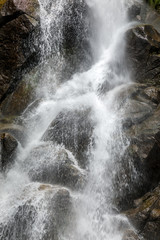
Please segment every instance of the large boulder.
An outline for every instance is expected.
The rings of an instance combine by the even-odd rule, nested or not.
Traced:
[[[160,125],[159,90],[159,86],[154,87],[150,84],[145,84],[133,83],[125,87],[120,91],[118,96],[120,108],[119,113],[120,120],[123,124],[124,134],[127,139],[126,144],[127,146],[119,164],[119,169],[115,180],[116,192],[115,203],[119,208],[123,209],[127,209],[133,205],[133,200],[141,196],[154,187],[156,187],[160,180],[160,166],[159,137]]]
[[[80,165],[80,166],[85,167],[87,166],[87,154],[89,150],[92,138],[93,123],[90,117],[91,112],[90,109],[81,109],[79,110],[67,111],[61,112],[51,124],[46,132],[42,138],[46,141],[52,141],[59,144],[63,144],[64,145],[66,149],[70,150],[78,161]]]
[[[41,16],[42,34],[43,56],[50,66],[52,63],[52,72],[56,73],[58,67],[58,72],[56,77],[59,81],[63,81],[69,79],[74,73],[83,71],[87,69],[90,65],[92,61],[90,43],[89,39],[90,31],[90,27],[89,8],[85,0],[80,1],[78,0],[66,0],[60,3],[58,2],[52,2],[46,3],[41,6],[41,9],[45,8]],[[47,60],[50,55],[52,59]],[[46,33],[49,36],[46,40]]]
[[[68,187],[72,189],[76,189],[83,188],[86,182],[86,175],[85,171],[81,169],[78,165],[76,160],[71,153],[63,148],[62,146],[58,145],[54,145],[51,143],[45,143],[32,150],[29,157],[25,160],[24,165],[25,170],[27,170],[29,176],[32,181],[36,181],[54,184],[60,184],[64,186]],[[31,160],[32,161],[32,165],[30,165]]]
[[[5,212],[2,211],[3,215],[0,216],[0,238],[3,240],[7,239],[14,240],[27,240],[31,239],[58,240],[59,231],[62,233],[69,222],[71,218],[72,206],[72,200],[70,194],[68,190],[59,186],[55,186],[37,183],[31,183],[26,185],[18,195],[19,196],[12,196],[11,198],[6,200],[7,202],[0,201],[1,208],[2,206]],[[10,204],[5,208],[9,200]]]
[[[1,85],[0,90],[0,104],[7,96],[7,95],[14,91],[21,79],[23,74],[29,71],[36,65],[39,60],[39,52],[37,44],[37,39],[38,39],[37,35],[39,35],[38,24],[39,24],[37,20],[31,16],[31,11],[28,16],[24,11],[21,11],[25,9],[18,8],[19,4],[17,6],[12,0],[8,0],[4,5],[1,10],[0,25],[0,40],[2,43],[0,47],[0,56],[1,54],[0,63],[0,81]]]
[[[33,106],[33,104],[36,100],[35,99],[35,88],[36,82],[34,78],[34,73],[32,70],[29,75],[28,73],[21,81],[18,85],[16,89],[9,95],[4,100],[1,105],[0,108],[2,115],[6,117],[5,118],[13,117],[15,118],[20,115],[24,112],[29,105],[30,107],[30,111]]]
[[[135,208],[132,209],[125,212],[125,214],[129,219],[132,224],[136,227],[140,233],[140,235],[144,237],[145,239],[146,240],[159,240],[160,218],[160,186],[159,186],[151,192],[149,192],[139,199],[135,200]]]
[[[160,35],[152,25],[142,24],[139,25],[134,27],[127,31],[126,36],[126,51],[128,66],[132,73],[135,80],[141,83],[147,83],[151,82],[153,85],[158,84],[160,84],[160,79],[159,75],[160,69],[160,59],[159,55],[160,49]]]

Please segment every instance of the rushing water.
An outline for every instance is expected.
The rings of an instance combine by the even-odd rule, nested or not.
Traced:
[[[75,73],[66,81],[60,81],[59,75],[66,63],[64,54],[62,54],[62,47],[64,39],[64,30],[63,28],[66,11],[72,11],[71,7],[74,1],[65,0],[47,1],[39,0],[40,6],[40,12],[43,43],[41,47],[43,65],[41,71],[42,75],[37,88],[37,96],[43,100],[33,110],[24,115],[24,120],[27,131],[26,148],[19,147],[19,151],[14,165],[1,180],[0,191],[1,195],[0,204],[0,220],[1,226],[0,239],[15,240],[31,239],[35,240],[40,239],[53,239],[50,235],[44,238],[44,234],[47,228],[46,223],[49,219],[48,200],[45,200],[46,196],[43,192],[38,193],[39,183],[32,183],[30,173],[47,166],[52,166],[62,147],[65,151],[65,146],[53,145],[51,142],[47,144],[42,142],[43,136],[51,123],[60,114],[68,111],[71,116],[75,112],[82,114],[89,110],[88,120],[92,129],[91,140],[85,153],[87,165],[86,169],[82,169],[74,156],[74,154],[67,150],[71,159],[82,175],[87,173],[87,182],[85,187],[79,192],[72,190],[71,194],[74,204],[74,222],[71,222],[66,230],[59,233],[59,238],[67,240],[121,240],[125,230],[129,225],[126,219],[117,213],[114,209],[113,201],[116,194],[113,184],[117,175],[119,168],[119,162],[127,146],[127,141],[123,135],[120,111],[120,103],[118,97],[124,86],[130,82],[129,75],[125,67],[124,59],[125,47],[124,34],[128,26],[126,11],[129,1],[121,0],[85,0],[90,13],[88,17],[92,17],[92,23],[87,25],[91,27],[88,36],[88,45],[90,48],[92,63],[86,70]],[[75,136],[68,132],[70,138],[76,138],[77,134],[77,128],[75,128]],[[119,183],[119,191],[123,190],[123,183]],[[53,189],[51,200],[57,190]],[[86,6],[82,0],[78,2],[83,6]],[[90,132],[85,125],[85,133]],[[77,17],[83,17],[78,12]],[[16,215],[16,211],[21,212]]]

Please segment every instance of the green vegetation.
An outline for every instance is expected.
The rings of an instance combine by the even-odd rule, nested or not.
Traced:
[[[150,4],[150,5],[156,9],[159,9],[160,7],[160,0],[146,0],[146,2]]]
[[[7,0],[0,0],[0,9],[1,9]]]

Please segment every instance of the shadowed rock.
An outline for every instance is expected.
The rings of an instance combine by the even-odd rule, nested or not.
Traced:
[[[141,235],[142,236],[143,236],[145,240],[159,240],[160,219],[160,186],[159,186],[151,192],[145,194],[142,198],[135,200],[135,208],[127,211],[126,210],[125,214],[129,219],[132,224],[138,229]]]
[[[26,186],[25,186],[17,200],[19,204],[14,206],[14,202],[10,204],[9,208],[14,208],[13,210],[7,209],[7,220],[0,222],[0,234],[1,240],[7,240],[5,239],[16,240],[28,240],[33,239],[54,240],[58,240],[58,232],[60,231],[62,233],[69,222],[71,216],[72,208],[72,200],[70,194],[68,190],[59,186],[55,186],[44,184],[36,183],[32,183]],[[16,198],[18,196],[13,196]]]
[[[46,143],[32,150],[29,157],[25,160],[24,165],[25,170],[28,171],[29,177],[30,177],[32,181],[36,181],[54,184],[60,184],[75,190],[80,189],[84,187],[86,182],[86,175],[85,171],[81,169],[78,165],[76,161],[70,152],[65,150],[62,146],[53,145],[52,143]],[[32,160],[32,166],[30,163]]]
[[[127,41],[126,49],[127,47],[126,52],[128,61],[127,62],[128,66],[134,77],[138,82],[145,83],[151,82],[154,84],[160,84],[160,80],[159,76],[160,72],[160,35],[153,26],[144,24],[141,24],[129,30],[128,31],[126,35],[126,43]]]
[[[19,142],[23,145],[25,137],[24,127],[23,129],[23,127],[19,125],[9,124],[0,124],[0,133],[7,133],[11,135]]]
[[[84,167],[88,164],[87,161],[87,150],[88,152],[90,146],[93,127],[93,123],[91,123],[90,114],[90,110],[88,109],[89,110],[70,111],[66,111],[62,113],[59,114],[56,119],[52,122],[50,126],[44,135],[43,139],[46,141],[52,141],[59,144],[64,144],[65,148],[71,151],[78,161],[80,165],[80,166]]]

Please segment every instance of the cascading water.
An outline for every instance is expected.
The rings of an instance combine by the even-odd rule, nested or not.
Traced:
[[[13,167],[2,177],[0,189],[1,194],[0,205],[0,239],[34,239],[59,239],[80,240],[84,239],[89,240],[121,240],[125,229],[129,227],[127,220],[115,212],[113,201],[116,194],[113,185],[118,171],[120,159],[128,143],[123,135],[120,111],[120,103],[118,97],[121,91],[130,80],[124,64],[124,55],[125,47],[124,34],[127,28],[126,10],[128,1],[122,0],[87,0],[86,3],[93,20],[90,35],[88,36],[94,64],[86,71],[82,71],[72,75],[71,79],[62,83],[58,78],[65,60],[62,51],[64,40],[64,28],[65,10],[71,11],[71,7],[74,1],[45,1],[39,0],[41,16],[42,38],[43,43],[41,48],[43,63],[41,79],[36,93],[42,97],[40,104],[25,116],[24,122],[28,133],[25,148],[20,147]],[[60,228],[57,235],[46,231],[50,228],[55,229],[54,223],[50,224],[50,210],[49,206],[57,193],[57,188],[51,185],[43,186],[32,181],[42,181],[44,168],[53,168],[59,155],[62,161],[66,153],[70,157],[72,166],[87,178],[85,185],[79,192],[72,189],[71,194],[74,204],[74,219],[64,231]],[[47,143],[42,142],[47,139],[47,130],[53,120],[64,114],[64,124],[67,124],[65,116],[73,116],[72,122],[76,121],[74,113],[86,116],[88,123],[84,126],[84,134],[90,134],[88,145],[82,155],[76,153],[79,147],[77,138],[79,129],[77,123],[71,126],[72,131],[63,130],[57,133],[64,136],[57,136],[62,140],[60,145],[51,142]],[[66,196],[68,192],[67,188],[62,188],[61,192]],[[73,142],[69,146],[64,140]],[[44,188],[51,192],[40,192]],[[119,188],[123,188],[123,184],[119,183]],[[79,4],[85,5],[83,1],[79,1]],[[59,154],[63,150],[64,154]],[[84,166],[81,161],[85,161]],[[52,125],[49,130],[52,131]]]

